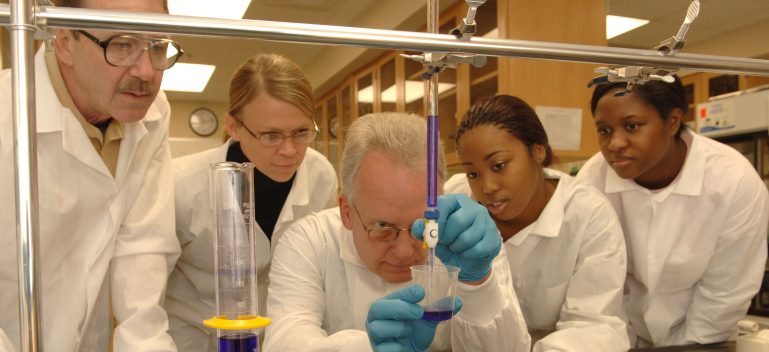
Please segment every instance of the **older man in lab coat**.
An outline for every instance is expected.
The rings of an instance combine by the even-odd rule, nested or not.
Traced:
[[[425,294],[420,286],[410,286],[411,266],[425,264],[426,252],[420,239],[425,226],[420,219],[425,209],[426,188],[426,124],[423,118],[414,115],[383,113],[364,116],[356,120],[348,129],[341,169],[343,194],[340,198],[340,206],[307,216],[289,227],[279,242],[273,257],[266,314],[274,320],[266,332],[265,351],[338,351],[403,350],[506,351],[529,351],[530,339],[510,281],[509,271],[500,252],[501,241],[495,226],[486,209],[465,196],[451,195],[439,198],[441,237],[435,252],[441,262],[461,268],[457,292],[463,303],[461,311],[449,324],[439,326],[421,319],[423,311],[417,304]],[[445,172],[442,147],[439,160],[441,181]]]
[[[164,70],[173,65],[179,56],[165,57],[166,49],[178,49],[178,45],[158,35],[140,35],[103,31],[57,30],[52,53],[41,48],[35,58],[39,209],[39,245],[43,348],[48,351],[107,351],[112,344],[113,351],[175,351],[176,347],[167,332],[168,318],[160,305],[168,274],[180,250],[174,232],[173,192],[168,145],[169,106],[164,94],[158,94]],[[0,351],[18,349],[20,338],[18,315],[18,289],[14,193],[14,164],[11,107],[10,69],[0,73],[0,200],[0,297]],[[159,0],[86,0],[66,5],[107,10],[166,13],[165,3]],[[112,317],[118,323],[113,332]]]

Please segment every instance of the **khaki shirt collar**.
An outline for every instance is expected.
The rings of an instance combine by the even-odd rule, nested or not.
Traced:
[[[120,142],[123,138],[124,134],[124,127],[122,123],[114,119],[110,119],[109,125],[103,134],[99,128],[88,122],[77,108],[64,82],[54,51],[49,51],[44,54],[47,67],[52,85],[59,101],[63,106],[71,111],[78,121],[89,138],[97,152],[98,152],[113,175],[115,175],[115,171]]]

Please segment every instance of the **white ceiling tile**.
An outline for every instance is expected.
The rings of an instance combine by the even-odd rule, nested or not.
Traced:
[[[614,0],[607,3],[607,10],[609,14],[621,16],[632,17],[651,20],[655,20],[673,14],[679,14],[682,20],[691,1],[687,0]]]
[[[668,25],[654,22],[652,22],[634,30],[613,38],[609,40],[610,46],[639,48],[644,49],[650,49],[659,44],[662,40],[666,39],[675,34],[671,32]]]
[[[230,76],[237,67],[250,56],[260,52],[274,52],[290,58],[306,69],[318,60],[334,59],[333,53],[344,52],[345,48],[305,44],[282,43],[240,39],[193,37],[177,37],[186,52],[183,62],[215,64],[217,68],[205,92],[201,94],[169,92],[169,99],[212,101],[226,102]],[[413,13],[384,13],[383,8],[403,6],[405,0],[386,0],[386,2],[370,0],[253,0],[246,14],[246,18],[277,21],[377,28],[394,28],[405,20],[424,15],[424,8]],[[651,23],[610,40],[610,46],[650,49],[677,32],[691,0],[606,0],[609,14],[650,19]],[[739,38],[739,35],[723,36],[726,32],[737,32],[754,24],[769,21],[769,0],[701,0],[700,16],[687,35],[688,45],[706,42],[715,38]],[[461,0],[442,0],[443,6]]]

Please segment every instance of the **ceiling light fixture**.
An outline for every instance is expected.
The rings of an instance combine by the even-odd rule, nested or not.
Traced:
[[[215,66],[209,65],[182,63],[177,63],[171,68],[165,71],[161,85],[161,89],[165,91],[170,91],[193,92],[199,93],[204,90],[215,69]]]
[[[168,0],[169,14],[176,15],[207,17],[233,19],[242,19],[251,1],[252,0],[231,0],[221,1],[199,0]]]
[[[607,40],[613,38],[622,34],[630,31],[649,23],[649,20],[611,15],[606,15],[606,36]]]

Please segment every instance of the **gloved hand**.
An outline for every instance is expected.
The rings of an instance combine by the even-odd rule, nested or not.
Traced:
[[[452,194],[439,197],[438,208],[440,215],[438,222],[439,226],[439,239],[435,250],[436,254],[444,264],[460,267],[459,280],[463,282],[475,282],[481,280],[490,272],[493,260],[498,254],[501,248],[502,241],[497,227],[486,208],[462,194]],[[425,226],[423,219],[417,219],[412,225],[412,234],[419,240],[423,240],[423,234]]]
[[[424,288],[418,285],[411,285],[379,299],[372,304],[369,310],[366,324],[366,328],[373,351],[379,352],[402,351],[412,351],[417,352],[426,351],[434,338],[436,327],[439,322],[422,320],[424,310],[416,303],[422,300],[425,294]],[[454,315],[461,309],[461,300],[456,296]]]

